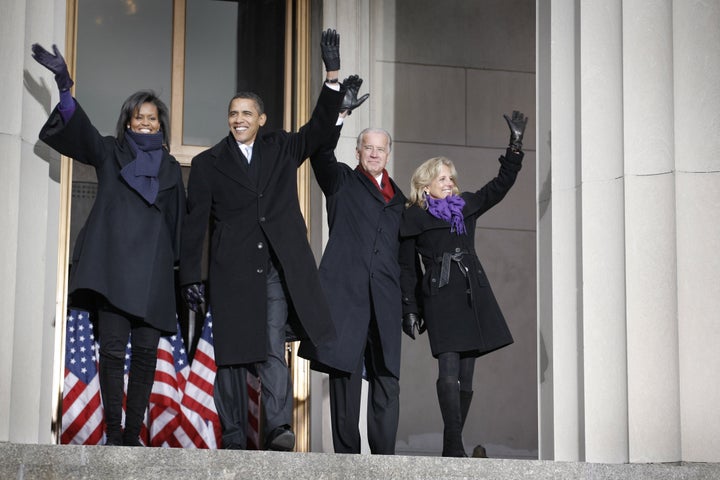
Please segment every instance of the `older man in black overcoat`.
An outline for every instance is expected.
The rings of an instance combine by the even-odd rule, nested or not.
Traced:
[[[200,289],[202,249],[208,220],[211,226],[208,290],[209,305],[212,311],[215,354],[218,370],[214,393],[223,429],[223,443],[226,448],[245,448],[246,406],[245,367],[251,365],[261,378],[265,449],[292,450],[295,439],[290,426],[292,419],[292,390],[285,355],[285,334],[289,319],[295,319],[296,333],[314,345],[321,345],[336,338],[328,307],[320,286],[315,260],[308,242],[306,226],[298,202],[296,169],[333,134],[344,92],[338,83],[339,55],[336,32],[323,33],[323,60],[329,51],[337,56],[336,63],[326,63],[327,77],[311,119],[296,133],[280,132],[258,133],[266,120],[261,99],[251,92],[240,93],[231,100],[228,114],[229,136],[193,159],[188,184],[188,214],[184,225],[181,250],[180,277],[186,300],[203,300]]]
[[[389,133],[381,129],[364,129],[357,139],[356,158],[358,165],[353,168],[336,160],[333,150],[339,136],[339,128],[331,144],[312,157],[311,161],[316,178],[326,197],[330,235],[320,266],[320,279],[329,304],[338,338],[336,342],[319,346],[303,345],[300,352],[317,359],[312,365],[319,370],[325,368],[330,377],[330,397],[333,440],[335,453],[360,453],[361,445],[358,423],[360,411],[362,379],[364,372],[369,383],[368,402],[368,441],[372,454],[394,454],[399,414],[399,382],[401,335],[401,302],[398,235],[401,216],[406,197],[385,170],[392,144]],[[363,80],[355,79],[356,83],[345,81],[350,92],[353,87],[358,88]]]

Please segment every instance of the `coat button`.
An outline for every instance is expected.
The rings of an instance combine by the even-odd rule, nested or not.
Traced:
[[[378,254],[379,252],[378,248],[377,250],[376,248],[374,251],[374,254]]]
[[[262,267],[258,267],[260,268],[257,268],[256,272],[259,274],[262,274],[264,270]]]
[[[263,216],[261,217],[260,217],[259,221],[261,222],[265,222],[266,220],[267,219]]]
[[[264,246],[263,242],[258,242],[257,244],[257,248],[260,249],[262,249]]]
[[[432,283],[436,283],[438,281],[434,278],[432,278],[431,281]]]
[[[456,253],[458,253],[462,250],[460,248],[456,247],[455,250]]]

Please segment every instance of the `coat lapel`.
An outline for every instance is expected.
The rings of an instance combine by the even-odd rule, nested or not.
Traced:
[[[254,192],[258,189],[250,179],[247,169],[244,169],[237,159],[238,157],[243,158],[240,153],[238,148],[237,152],[231,150],[231,144],[227,141],[220,142],[212,148],[213,163],[214,167],[224,174],[224,175],[248,189]],[[256,152],[253,149],[253,158]]]
[[[384,204],[386,203],[383,196],[374,180],[372,180],[359,170],[353,170],[355,174],[359,179],[361,183],[370,193],[376,200]]]
[[[267,143],[262,140],[262,137],[258,136],[253,147],[253,161],[258,155],[259,163],[259,170],[257,187],[259,192],[264,192],[267,188],[274,171],[278,167],[280,155],[279,149],[276,143]]]

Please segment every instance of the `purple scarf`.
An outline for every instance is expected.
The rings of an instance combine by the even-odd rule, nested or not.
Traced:
[[[163,137],[163,133],[159,132],[154,134],[138,134],[128,129],[125,133],[125,137],[136,154],[136,158],[125,166],[120,172],[125,181],[146,200],[149,204],[153,204],[156,200],[159,189],[158,173],[160,168],[163,152],[162,147]]]
[[[435,199],[426,194],[425,198],[427,203],[429,213],[435,217],[449,222],[451,225],[451,232],[455,232],[459,235],[466,232],[462,210],[465,204],[464,199],[457,195],[451,195],[441,199]]]

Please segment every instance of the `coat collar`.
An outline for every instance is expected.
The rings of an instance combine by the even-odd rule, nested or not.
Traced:
[[[257,185],[250,177],[248,169],[239,162],[243,159],[233,137],[229,134],[225,139],[217,143],[210,151],[213,158],[213,165],[226,176],[240,184],[244,187],[256,193],[264,191],[277,164],[277,147],[273,144],[265,142],[262,136],[258,135],[253,145],[252,160],[258,162],[259,168]]]
[[[375,183],[362,172],[361,172],[354,168],[353,172],[357,177],[362,185],[366,188],[373,198],[385,205],[391,206],[400,203],[404,203],[405,198],[398,186],[389,175],[387,179],[390,181],[395,193],[392,199],[386,203],[382,194]]]

